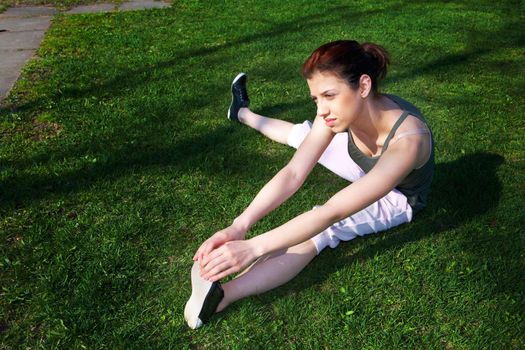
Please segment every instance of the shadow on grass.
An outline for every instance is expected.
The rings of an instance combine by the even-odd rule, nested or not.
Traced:
[[[134,171],[140,171],[156,167],[170,167],[174,173],[191,173],[199,170],[217,176],[226,175],[233,170],[229,167],[222,166],[222,162],[237,164],[247,163],[246,159],[271,164],[276,161],[272,156],[248,149],[243,149],[242,159],[235,158],[242,155],[238,152],[233,155],[228,155],[227,148],[235,148],[235,138],[230,135],[235,131],[233,126],[221,126],[192,137],[182,138],[171,144],[158,145],[151,141],[154,137],[147,137],[133,144],[124,144],[118,149],[111,149],[106,154],[100,149],[96,157],[106,158],[74,170],[65,170],[57,174],[49,174],[38,176],[14,176],[7,178],[0,183],[1,208],[21,208],[52,195],[72,194],[101,181],[113,181]],[[247,172],[240,171],[236,176],[248,176]],[[104,145],[93,145],[95,149]],[[56,155],[59,157],[67,152]]]
[[[525,26],[524,22],[516,13],[511,4],[503,7],[502,15],[505,19],[505,24],[500,28],[491,32],[472,29],[467,29],[467,35],[468,39],[466,48],[461,53],[449,54],[440,56],[420,66],[417,66],[405,72],[392,75],[386,78],[386,83],[394,83],[407,80],[426,75],[439,76],[440,73],[446,73],[451,74],[455,72],[460,75],[465,75],[465,70],[470,65],[476,64],[476,60],[485,55],[498,53],[505,49],[522,48],[525,44]],[[502,69],[501,65],[500,67],[495,67],[494,71],[498,71]]]
[[[184,124],[186,119],[173,123],[178,118],[165,110],[174,110],[174,107],[161,104],[154,104],[135,111],[138,118],[144,115],[156,116],[148,118],[145,127],[134,135],[128,135],[127,130],[117,126],[106,135],[101,134],[95,139],[86,139],[79,143],[66,145],[54,150],[35,154],[25,159],[4,160],[4,166],[17,170],[11,174],[4,177],[0,183],[0,209],[20,209],[52,196],[70,195],[100,183],[115,181],[131,172],[142,172],[156,167],[169,169],[173,176],[200,171],[216,178],[229,178],[233,172],[236,178],[245,181],[254,181],[249,169],[259,169],[259,178],[268,178],[273,175],[269,168],[261,168],[259,164],[280,164],[287,160],[271,154],[259,152],[249,147],[239,149],[238,144],[239,140],[246,142],[255,137],[260,137],[257,133],[236,123],[232,123],[197,131],[190,130],[187,135],[178,133],[187,131],[176,124]],[[296,111],[300,118],[304,111],[304,105],[301,101],[262,106],[262,113],[270,115],[278,115],[284,111]],[[83,162],[77,166],[68,166],[56,171],[48,170],[36,176],[28,176],[26,172],[38,166],[51,166],[59,160],[71,164],[79,161]],[[203,86],[203,93],[217,91],[219,86]],[[190,105],[196,108],[193,99],[181,101],[180,105]],[[91,163],[81,159],[86,157],[96,160]],[[162,131],[157,127],[150,128],[152,124],[161,125]]]

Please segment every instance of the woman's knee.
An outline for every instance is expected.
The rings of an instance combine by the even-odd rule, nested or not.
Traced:
[[[287,253],[302,254],[306,254],[315,256],[316,254],[317,256],[317,249],[312,239],[309,239],[305,241],[292,247],[288,248]]]

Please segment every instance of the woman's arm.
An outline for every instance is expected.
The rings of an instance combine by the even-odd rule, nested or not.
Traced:
[[[372,204],[386,195],[400,183],[416,166],[418,159],[418,143],[407,139],[400,141],[388,149],[369,173],[332,196],[323,206],[302,214],[279,227],[264,234],[253,238],[253,244],[256,248],[258,254],[262,255],[298,244],[314,236],[335,223],[348,217]]]
[[[297,150],[288,164],[275,175],[261,190],[241,215],[235,219],[237,224],[248,230],[263,217],[276,208],[290,197],[300,188],[311,171],[335,135],[329,129],[324,126],[321,118],[316,118],[311,130]]]
[[[280,205],[295,193],[301,186],[335,135],[324,124],[322,118],[316,118],[314,122],[311,130],[297,150],[289,163],[274,176],[259,192],[250,204],[241,215],[237,217],[229,228],[220,231],[203,243],[194,256],[193,260],[200,260],[214,249],[228,241],[226,233],[233,233],[238,239],[242,239],[247,231],[257,222],[263,217]],[[213,238],[217,235],[217,240]]]
[[[403,138],[397,142],[384,153],[374,168],[366,175],[337,193],[321,207],[304,213],[274,229],[247,241],[237,242],[239,241],[230,242],[222,247],[211,252],[203,261],[203,276],[213,281],[239,271],[260,256],[301,243],[311,238],[331,225],[367,207],[387,194],[409,174],[416,166],[424,137],[422,134]]]

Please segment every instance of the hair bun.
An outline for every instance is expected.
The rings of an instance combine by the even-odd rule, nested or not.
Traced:
[[[389,55],[387,51],[382,47],[376,44],[367,42],[360,45],[365,53],[370,55],[377,63],[376,67],[377,67],[376,75],[379,79],[383,79],[386,75],[388,66],[390,62]]]

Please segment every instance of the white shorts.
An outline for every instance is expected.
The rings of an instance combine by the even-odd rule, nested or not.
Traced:
[[[412,209],[408,203],[406,196],[396,189],[394,189],[381,199],[366,208],[343,220],[336,223],[312,238],[318,254],[327,246],[334,248],[342,241],[347,241],[357,237],[385,230],[412,221]],[[339,176],[351,182],[355,181],[366,174],[348,155],[348,133],[337,133],[321,157],[318,162],[325,167]],[[311,121],[306,121],[301,124],[295,124],[288,137],[287,144],[297,149],[311,129]]]

